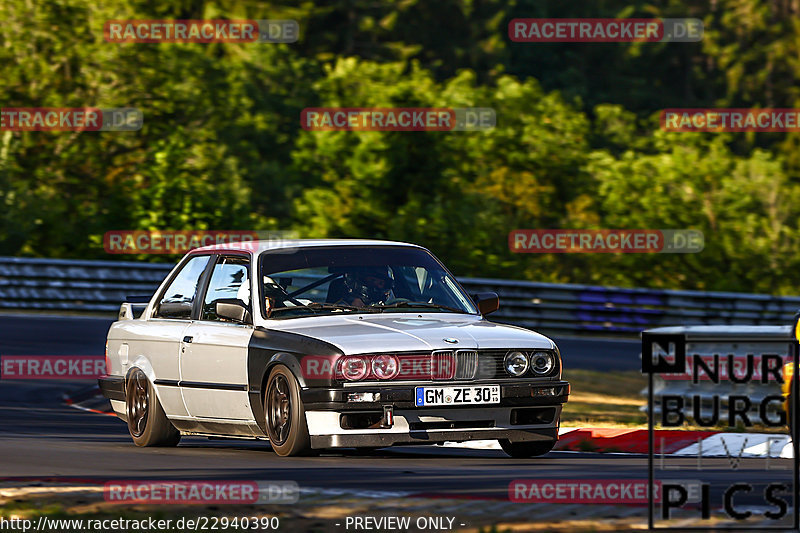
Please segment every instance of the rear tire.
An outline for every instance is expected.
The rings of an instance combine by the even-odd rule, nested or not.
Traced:
[[[154,388],[141,369],[136,368],[130,373],[126,383],[126,410],[129,431],[136,446],[145,447],[175,447],[179,442],[181,437],[180,433],[167,418],[155,392]]]
[[[557,440],[522,442],[511,442],[506,439],[497,440],[501,447],[506,454],[514,458],[528,458],[541,456],[546,454],[551,451],[557,442]]]
[[[291,456],[310,455],[312,451],[304,407],[301,399],[299,385],[293,374],[284,366],[278,365],[270,373],[267,383],[264,400],[267,434],[271,445],[276,454],[280,456]]]

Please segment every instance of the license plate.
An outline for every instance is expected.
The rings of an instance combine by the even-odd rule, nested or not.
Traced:
[[[500,385],[484,385],[482,386],[427,387],[416,387],[415,401],[416,407],[494,404],[500,404]]]

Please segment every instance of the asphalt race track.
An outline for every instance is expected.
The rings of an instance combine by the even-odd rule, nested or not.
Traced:
[[[42,478],[112,480],[136,479],[296,481],[303,488],[403,493],[435,498],[473,498],[511,507],[520,505],[507,501],[509,484],[519,478],[560,479],[647,479],[647,456],[641,455],[553,452],[541,458],[526,460],[510,459],[500,451],[434,446],[401,447],[367,452],[348,450],[324,453],[318,457],[282,458],[275,455],[267,443],[236,440],[211,440],[204,438],[185,438],[177,449],[143,449],[132,446],[125,424],[113,417],[78,410],[63,403],[63,395],[86,389],[92,383],[72,381],[27,381],[1,380],[0,385],[0,482]],[[45,318],[38,316],[4,316],[0,321],[1,355],[102,355],[108,320],[85,318]],[[764,459],[743,459],[734,471],[728,458],[704,459],[703,481],[710,482],[713,507],[721,507],[723,488],[737,481],[783,481],[791,485],[791,460],[774,460],[766,477]],[[615,360],[623,369],[638,366],[638,353],[614,356],[614,345],[596,341],[575,340],[564,342],[562,350],[570,366],[607,369]],[[672,479],[699,479],[693,458],[671,459],[671,465],[682,465],[685,470],[675,470]],[[600,505],[555,506],[559,509],[577,508],[589,517],[599,518],[612,507]],[[759,489],[737,498],[737,504],[764,508]],[[646,508],[640,506],[625,511],[646,520]],[[488,511],[491,516],[501,516],[515,507]],[[580,350],[596,350],[580,357]]]
[[[507,501],[510,482],[522,478],[586,480],[591,479],[622,480],[647,479],[647,456],[638,455],[553,452],[541,458],[526,460],[510,459],[500,451],[439,447],[404,447],[365,452],[345,450],[304,458],[282,458],[275,455],[267,443],[232,440],[210,440],[203,438],[184,438],[179,447],[170,449],[135,448],[128,437],[126,425],[114,417],[76,410],[59,401],[63,392],[86,387],[86,383],[70,382],[3,381],[0,386],[0,483],[44,479],[112,481],[117,480],[219,480],[296,481],[301,489],[322,491],[334,489],[364,493],[406,493],[434,504],[443,499],[469,498],[449,511],[466,523],[482,512],[483,519],[504,518],[506,514],[546,511],[552,520],[560,520],[560,513],[596,520],[623,515],[646,522],[646,506],[520,504]],[[743,459],[736,470],[731,470],[728,458],[704,459],[705,469],[701,479],[710,483],[713,508],[721,507],[723,489],[734,482],[763,480],[791,482],[791,460],[774,460],[771,468],[783,467],[766,473],[763,459]],[[681,465],[686,469],[669,474],[671,479],[698,479],[701,475],[692,469],[693,458],[672,460],[671,466]],[[754,509],[765,508],[758,488],[750,495],[737,497],[737,505]]]
[[[4,382],[0,388],[0,453],[3,477],[48,477],[124,479],[223,479],[294,480],[303,486],[431,493],[506,498],[510,480],[532,475],[546,477],[577,477],[589,474],[599,477],[646,477],[646,457],[619,456],[602,458],[595,454],[553,452],[545,458],[534,460],[514,460],[497,451],[431,447],[413,447],[393,448],[367,453],[348,451],[307,458],[282,458],[275,455],[267,443],[238,440],[211,440],[204,438],[184,438],[177,449],[144,449],[133,446],[124,423],[111,416],[83,412],[64,405],[59,400],[64,384]]]

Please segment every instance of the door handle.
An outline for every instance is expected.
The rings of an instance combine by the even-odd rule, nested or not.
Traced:
[[[186,343],[192,343],[193,341],[193,337],[191,336],[186,336],[183,338],[183,342]]]

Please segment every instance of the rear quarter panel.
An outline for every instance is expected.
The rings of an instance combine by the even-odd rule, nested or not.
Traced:
[[[141,369],[153,385],[157,380],[167,380],[176,382],[180,380],[179,354],[181,335],[188,325],[188,321],[154,319],[150,320],[137,319],[115,322],[110,328],[108,338],[108,348],[112,374],[126,377],[133,368]],[[167,416],[188,416],[179,387],[154,385],[157,396]]]

